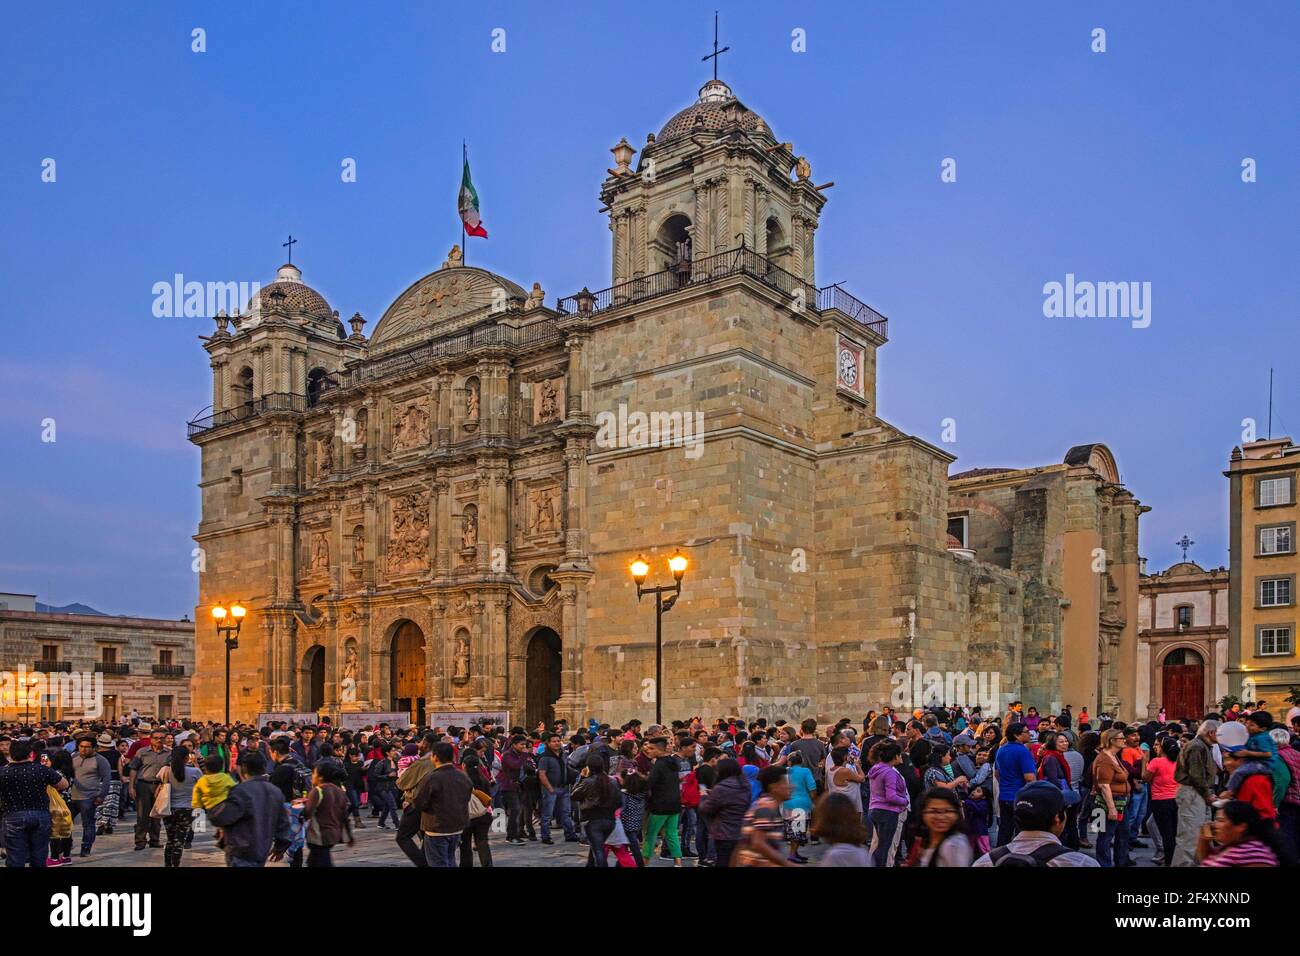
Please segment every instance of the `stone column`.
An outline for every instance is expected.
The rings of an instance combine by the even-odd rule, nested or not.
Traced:
[[[324,682],[322,702],[322,711],[335,716],[339,711],[338,676],[339,646],[342,639],[340,632],[337,612],[331,611],[327,624],[328,632],[324,644]]]
[[[344,589],[343,557],[346,552],[345,543],[345,531],[343,517],[343,500],[335,498],[328,503],[327,508],[330,519],[330,572],[331,592],[336,595],[341,594]]]
[[[507,656],[508,650],[507,619],[508,593],[498,592],[491,595],[488,600],[486,617],[490,626],[488,685],[487,702],[490,707],[504,709],[507,705],[508,678],[507,671]]]
[[[213,396],[212,405],[214,414],[221,412],[228,406],[225,391],[225,378],[226,362],[213,359],[210,363],[213,375]]]
[[[377,494],[374,486],[367,486],[362,489],[363,523],[365,538],[363,549],[363,582],[365,590],[373,590],[376,586],[376,568],[378,556],[379,525],[377,507]],[[361,700],[361,693],[358,689],[358,700]],[[359,656],[364,657],[360,650]]]
[[[557,573],[552,575],[561,588],[562,612],[562,659],[561,694],[555,705],[555,717],[567,719],[571,726],[581,726],[588,716],[588,703],[583,682],[584,653],[587,639],[586,618],[587,614],[586,591],[590,573]]]
[[[450,709],[451,690],[450,679],[451,670],[448,665],[448,658],[451,642],[446,619],[447,603],[439,598],[434,598],[431,602],[431,634],[425,645],[429,648],[428,660],[429,664],[426,676],[426,710],[439,710]]]
[[[565,453],[566,472],[565,545],[565,563],[586,564],[587,534],[586,512],[587,498],[587,456],[589,439],[583,436],[570,436],[566,438]]]
[[[277,710],[278,686],[275,676],[276,660],[275,654],[276,640],[276,632],[274,612],[268,612],[263,615],[261,623],[262,630],[261,701],[261,706],[265,709],[271,711]],[[237,691],[232,662],[231,699],[231,713],[234,718],[237,711]],[[220,651],[224,655],[225,651],[223,646]],[[222,713],[224,718],[224,697]]]
[[[453,425],[452,412],[454,404],[454,378],[449,372],[443,371],[437,377],[437,416],[436,441],[437,446],[445,446],[451,442]]]
[[[444,577],[453,570],[450,560],[451,537],[453,533],[451,516],[450,483],[448,476],[440,470],[434,480],[434,498],[431,504],[431,527],[430,540],[435,551],[434,556],[435,577]]]
[[[568,370],[566,376],[566,399],[565,420],[579,419],[586,420],[590,418],[590,398],[588,393],[590,372],[585,347],[590,337],[588,332],[573,332],[566,337],[565,346],[568,352]]]

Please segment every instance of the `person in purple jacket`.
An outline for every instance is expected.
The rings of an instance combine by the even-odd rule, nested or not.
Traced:
[[[902,775],[897,768],[902,762],[902,749],[894,742],[885,742],[878,745],[875,754],[877,762],[872,765],[867,776],[870,793],[868,818],[872,828],[872,841],[871,850],[875,867],[893,866],[902,829],[902,822],[908,812],[910,804],[906,784]]]

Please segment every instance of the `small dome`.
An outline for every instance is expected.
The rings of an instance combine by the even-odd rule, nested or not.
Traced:
[[[962,542],[955,536],[951,534],[948,534],[946,547],[950,549],[955,548],[963,548]]]
[[[262,287],[258,292],[262,310],[276,309],[293,313],[305,313],[313,317],[328,320],[332,318],[332,310],[326,299],[302,281],[302,272],[297,266],[287,263],[279,268],[274,282]],[[246,306],[246,311],[252,311],[253,304],[251,300]]]
[[[710,80],[701,88],[698,100],[675,115],[664,125],[655,142],[662,143],[667,140],[688,134],[698,129],[709,131],[720,131],[726,126],[728,109],[734,104],[739,107],[738,117],[741,128],[751,132],[757,131],[764,122],[760,116],[740,103],[726,84],[719,80]]]

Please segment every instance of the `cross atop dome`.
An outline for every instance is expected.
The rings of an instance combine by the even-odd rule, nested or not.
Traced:
[[[714,37],[712,53],[703,57],[702,62],[708,62],[711,58],[713,61],[713,82],[718,83],[718,59],[722,53],[729,52],[730,46],[719,49],[718,44],[718,14],[715,9]]]

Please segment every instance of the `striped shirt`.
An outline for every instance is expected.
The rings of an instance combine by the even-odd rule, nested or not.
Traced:
[[[1279,866],[1279,861],[1273,851],[1260,841],[1255,839],[1248,839],[1239,843],[1213,851],[1200,865],[1204,867],[1212,867]]]

